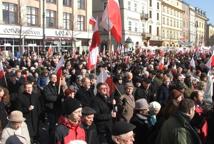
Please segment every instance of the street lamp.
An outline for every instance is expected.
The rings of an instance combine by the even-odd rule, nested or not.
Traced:
[[[197,43],[198,40],[198,21],[196,21],[195,26],[196,31],[195,44],[196,48],[197,46],[198,41]]]
[[[133,49],[133,42],[131,38],[129,37],[128,37],[125,42],[125,46],[129,51],[130,47],[132,51]]]

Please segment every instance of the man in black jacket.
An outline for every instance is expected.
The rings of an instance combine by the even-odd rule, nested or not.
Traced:
[[[51,74],[50,77],[50,81],[48,85],[44,87],[43,93],[45,106],[45,110],[47,114],[47,118],[49,123],[49,133],[51,136],[54,132],[54,129],[57,121],[61,113],[61,103],[62,95],[63,94],[58,94],[57,75],[55,74]],[[62,93],[62,89],[61,92]]]
[[[112,118],[115,118],[116,116],[116,112],[113,111],[113,99],[109,96],[108,95],[108,85],[105,83],[98,83],[97,86],[97,94],[93,102],[93,108],[96,112],[95,117],[95,123],[97,127],[98,136],[99,140],[99,144],[107,144],[111,143],[111,134],[112,122]]]

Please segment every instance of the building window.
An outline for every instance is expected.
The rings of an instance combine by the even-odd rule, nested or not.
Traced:
[[[72,6],[72,0],[63,0],[63,5],[66,6]]]
[[[48,10],[46,10],[46,26],[50,28],[55,28],[56,26],[56,11]]]
[[[70,29],[71,27],[71,14],[69,13],[63,13],[63,28],[66,29]]]
[[[38,25],[39,21],[38,23],[39,17],[39,12],[38,8],[32,7],[27,7],[27,25],[30,26],[38,26]]]
[[[8,3],[4,3],[3,1],[3,22],[6,24],[17,24],[18,20],[17,6],[16,4]]]
[[[162,21],[165,26],[165,17],[162,17]]]
[[[159,2],[157,2],[157,8],[159,11]]]
[[[152,18],[152,11],[149,11],[149,17]]]
[[[159,27],[157,27],[157,36],[159,36]]]
[[[52,3],[56,4],[56,0],[46,0],[46,2],[51,3]]]
[[[149,29],[149,33],[152,34],[152,26],[150,24]]]
[[[77,30],[80,31],[84,31],[85,29],[85,16],[81,15],[78,15],[77,20]]]
[[[78,4],[78,9],[85,9],[85,0],[78,0],[77,6]]]
[[[128,30],[131,31],[132,30],[131,27],[132,24],[131,21],[129,21],[128,26]]]
[[[135,32],[139,31],[138,30],[137,27],[138,27],[137,23],[135,23]]]
[[[152,7],[152,0],[150,0],[149,3],[150,7]]]
[[[131,10],[131,3],[132,2],[128,1],[128,10]]]
[[[157,19],[159,22],[159,13],[157,13]]]
[[[134,7],[136,13],[137,11],[137,4],[135,2]]]

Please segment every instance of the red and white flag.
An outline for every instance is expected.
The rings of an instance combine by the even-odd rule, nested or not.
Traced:
[[[0,61],[0,78],[1,80],[4,76],[4,71],[2,61]]]
[[[89,24],[92,24],[90,25],[95,26],[96,22],[97,22],[95,18],[93,17],[92,16],[89,20]]]
[[[51,57],[53,54],[53,49],[51,43],[50,46],[49,46],[47,54],[48,54],[48,57]]]
[[[111,33],[118,44],[119,42],[120,44],[122,37],[122,26],[121,21],[120,6],[118,0],[108,0],[107,6],[106,7],[102,16],[102,20],[101,24],[104,29],[108,31],[111,31]]]
[[[159,63],[159,70],[163,70],[164,68],[164,57],[162,57]]]
[[[214,52],[213,52],[210,58],[206,64],[206,65],[210,70],[214,65]]]
[[[87,62],[87,68],[90,70],[92,70],[97,63],[97,59],[99,55],[99,49],[100,39],[100,35],[98,29],[98,23],[97,21],[94,27],[94,32],[92,37],[92,41],[89,49],[89,54]]]
[[[58,83],[62,75],[62,69],[64,65],[65,61],[64,62],[64,57],[63,55],[56,66],[55,71],[54,69],[55,74],[56,72],[57,78]]]
[[[98,75],[97,80],[97,84],[101,82],[103,83],[107,83],[108,85],[108,89],[109,95],[112,95],[114,92],[116,88],[112,78],[111,75],[109,75],[107,71],[103,70],[105,71],[103,71]]]

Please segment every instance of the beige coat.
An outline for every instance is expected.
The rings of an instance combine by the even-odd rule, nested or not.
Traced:
[[[17,130],[11,128],[10,123],[8,123],[6,127],[3,129],[1,139],[0,144],[12,143],[17,144],[21,143],[26,144],[31,144],[30,139],[28,128],[25,122],[23,122],[21,127]]]

